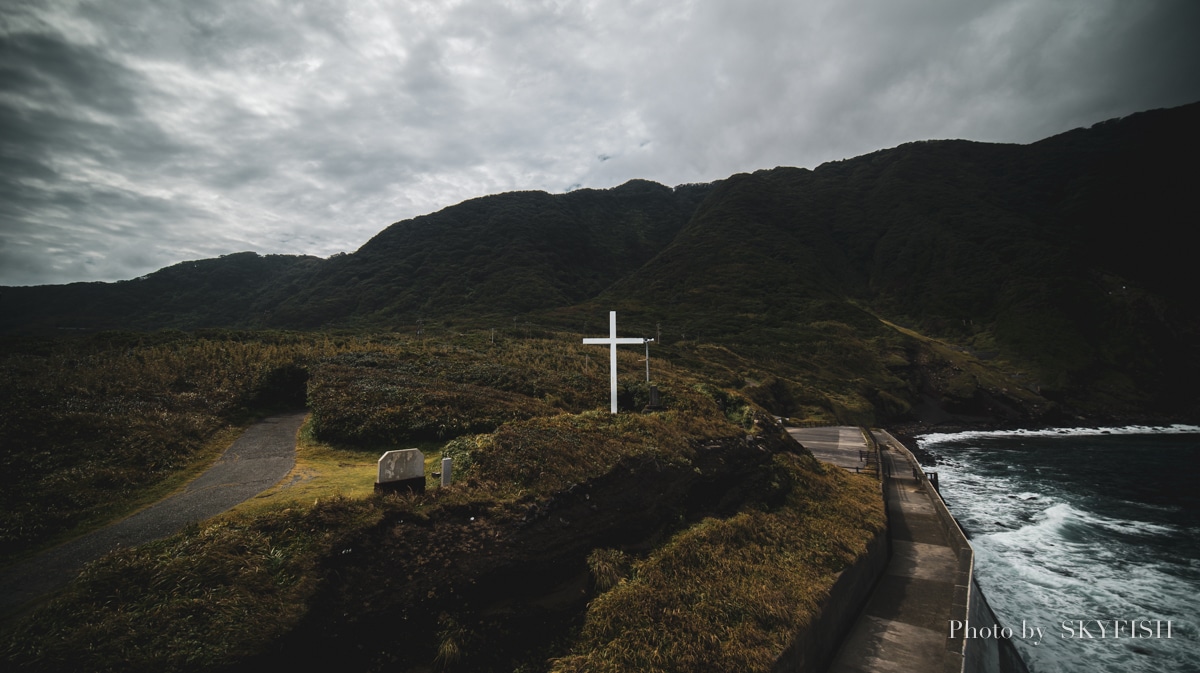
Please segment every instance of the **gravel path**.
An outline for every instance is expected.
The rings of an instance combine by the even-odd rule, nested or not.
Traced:
[[[49,550],[0,572],[0,613],[5,613],[66,584],[77,575],[84,565],[121,546],[134,546],[171,535],[191,522],[198,522],[225,511],[271,487],[290,472],[295,463],[296,434],[307,412],[297,412],[268,418],[250,427],[232,444],[215,464],[179,492],[127,518]]]

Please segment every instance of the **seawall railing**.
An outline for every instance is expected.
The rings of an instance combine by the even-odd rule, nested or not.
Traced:
[[[974,552],[964,532],[942,498],[937,483],[932,481],[911,451],[886,431],[876,430],[868,434],[877,435],[892,448],[902,454],[910,464],[916,477],[930,497],[949,544],[958,557],[950,619],[979,628],[999,627],[998,621],[974,577]],[[946,644],[947,652],[951,659],[962,663],[954,665],[954,670],[964,673],[1029,673],[1027,668],[1012,643],[1004,639],[986,638],[965,638],[966,628],[959,628],[956,636],[951,637],[948,623]]]

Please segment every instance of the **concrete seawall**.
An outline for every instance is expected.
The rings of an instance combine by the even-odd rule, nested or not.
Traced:
[[[826,670],[837,652],[838,646],[853,625],[888,563],[889,551],[887,531],[882,529],[868,544],[867,549],[853,564],[839,575],[813,621],[808,628],[800,632],[772,669],[772,673],[798,673]]]
[[[866,548],[853,564],[839,575],[826,598],[819,607],[811,623],[797,634],[791,644],[771,669],[771,673],[808,673],[814,671],[826,671],[835,657],[842,642],[854,626],[878,582],[885,572],[891,556],[889,532],[886,525],[867,544]],[[818,440],[805,445],[816,446],[822,442],[834,445],[840,445],[846,437],[854,436],[865,445],[843,450],[851,457],[843,461],[848,465],[858,462],[860,448],[876,452],[874,460],[878,466],[877,446],[864,444],[869,437],[857,429],[846,428],[844,437],[838,428],[824,428],[827,432]],[[837,461],[835,449],[819,457],[824,462]],[[879,481],[879,497],[884,500],[883,483]]]
[[[880,476],[880,494],[887,511],[887,529],[872,540],[859,558],[840,575],[809,626],[799,633],[772,669],[772,673],[795,673],[821,671],[836,673],[1029,673],[1010,641],[993,638],[966,637],[966,626],[990,631],[998,622],[974,579],[974,549],[912,453],[887,432],[842,426],[815,428],[789,428],[789,434],[823,462],[857,473],[866,469]]]
[[[998,621],[974,578],[974,551],[961,528],[934,487],[929,481],[915,456],[900,442],[885,431],[874,431],[875,438],[879,443],[904,456],[932,502],[937,517],[941,523],[949,544],[957,556],[957,570],[954,580],[954,593],[950,619],[969,623],[974,628],[990,628],[998,626]],[[1009,640],[992,638],[964,638],[961,631],[952,639],[948,623],[946,629],[946,645],[948,660],[961,662],[956,669],[948,663],[945,671],[957,670],[966,673],[1028,673],[1028,669]]]

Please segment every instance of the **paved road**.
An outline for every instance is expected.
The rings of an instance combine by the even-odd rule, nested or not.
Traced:
[[[869,449],[860,428],[852,426],[838,426],[836,427],[788,428],[789,434],[811,452],[820,461],[837,465],[851,471],[867,466],[861,457],[860,452]]]
[[[956,616],[955,601],[963,577],[969,578],[970,556],[959,557],[936,514],[932,496],[913,475],[913,467],[899,448],[900,444],[886,432],[873,433],[882,450],[881,459],[890,470],[883,494],[887,510],[891,556],[887,567],[855,623],[842,642],[827,673],[941,673],[962,671],[963,657],[953,651],[956,645],[961,652],[961,643],[948,640],[948,621]],[[861,463],[858,451],[868,448],[862,431],[855,427],[828,427],[820,428],[788,428],[789,433],[822,461],[854,471]]]
[[[85,564],[121,546],[134,546],[173,534],[189,523],[203,520],[223,512],[271,487],[290,472],[295,463],[296,434],[305,417],[305,411],[267,418],[248,428],[226,451],[214,465],[179,492],[125,519],[54,548],[0,572],[0,614],[4,614],[44,594],[57,589],[72,580]]]

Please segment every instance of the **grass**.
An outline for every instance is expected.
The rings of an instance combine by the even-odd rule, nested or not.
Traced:
[[[231,425],[220,429],[192,455],[190,460],[182,469],[169,475],[160,481],[138,490],[128,499],[115,501],[90,510],[88,516],[70,528],[52,535],[37,545],[5,558],[6,562],[16,562],[49,548],[84,535],[131,515],[179,491],[210,467],[238,437],[248,425]]]
[[[734,434],[725,423],[712,427],[690,425],[676,413],[644,415],[626,414],[615,416],[605,411],[589,411],[578,414],[566,414],[506,424],[489,435],[474,438],[471,444],[450,444],[446,453],[464,465],[463,474],[469,484],[502,499],[515,499],[526,496],[552,493],[608,472],[623,458],[652,455],[666,465],[688,460],[692,452],[692,440],[703,438],[707,432],[715,430],[715,437]]]
[[[293,338],[270,334],[213,336],[111,334],[43,341],[6,340],[0,353],[0,431],[6,440],[0,448],[0,557],[10,558],[44,546],[79,525],[91,526],[121,514],[178,486],[184,478],[217,454],[232,427],[239,427],[294,397],[298,388],[302,403],[304,383],[299,363],[321,359],[332,347],[320,337]]]
[[[54,340],[5,340],[0,346],[0,431],[6,440],[0,448],[0,559],[11,560],[126,514],[174,490],[215,457],[231,439],[232,431],[281,404],[304,403],[306,389],[314,412],[313,437],[338,448],[423,446],[467,432],[490,431],[509,420],[584,408],[585,400],[595,400],[605,380],[600,371],[582,372],[582,345],[537,339],[482,345],[479,335],[452,337],[438,343],[418,343],[392,334],[348,335],[253,333],[158,334],[144,335],[112,333]]]
[[[938,380],[944,395],[950,403],[970,399],[981,389],[1014,400],[1020,405],[1033,410],[1044,410],[1053,405],[1033,390],[1035,378],[1027,368],[1006,359],[991,359],[985,364],[964,348],[916,332],[912,330],[881,319],[882,323],[915,340],[925,347],[931,361],[926,370]],[[976,345],[986,347],[992,345],[989,335],[980,334]]]
[[[669,410],[655,413],[607,413],[606,371],[588,371],[582,345],[534,339],[493,348],[490,343],[465,345],[469,338],[420,345],[389,338],[349,338],[322,348],[325,355],[307,361],[313,385],[342,390],[365,386],[380,391],[376,397],[339,396],[346,409],[318,405],[299,433],[296,468],[280,483],[232,511],[165,540],[106,556],[41,610],[14,626],[0,643],[3,660],[30,670],[198,670],[240,662],[270,650],[302,623],[332,624],[319,596],[360,595],[373,602],[382,577],[420,577],[454,559],[461,562],[512,533],[503,528],[580,484],[609,475],[628,462],[689,472],[698,447],[769,435],[775,429],[747,398],[686,367],[657,362],[655,375]],[[856,554],[851,532],[823,557],[799,552],[818,543],[802,534],[807,525],[826,541],[844,533],[811,516],[818,498],[832,498],[831,511],[845,519],[847,503],[832,497],[831,489],[842,485],[813,465],[784,463],[773,466],[779,488],[797,494],[787,507],[753,508],[725,520],[705,520],[646,557],[618,549],[590,555],[596,598],[587,623],[605,619],[600,607],[631,590],[645,591],[660,566],[662,578],[678,577],[689,563],[709,564],[695,550],[710,547],[726,565],[693,569],[696,580],[740,596],[735,576],[754,577],[780,561],[835,565]],[[429,491],[424,497],[373,495],[377,459],[384,450],[412,447],[424,451]],[[431,657],[449,667],[476,660],[471,615],[450,615],[438,623],[441,602],[430,601]],[[430,438],[409,420],[375,413],[400,400],[416,404],[408,413],[437,418],[447,398],[420,394],[425,385],[443,391],[469,390],[457,412],[461,428],[482,427],[487,430]],[[540,660],[569,653],[562,667],[578,658],[611,657],[601,628],[589,626],[578,640],[562,635]],[[376,433],[352,442],[321,437],[321,414],[358,414],[376,424]],[[433,543],[418,555],[391,550],[385,558],[372,556],[381,536],[400,529],[419,532]],[[805,621],[802,612],[773,616],[766,643]],[[624,407],[641,408],[646,386],[626,380],[620,389]],[[454,458],[454,486],[438,489],[433,478],[443,455]],[[487,528],[457,522],[455,511],[489,512]],[[692,629],[724,618],[700,605]],[[825,576],[796,572],[795,582],[812,584],[818,594]],[[638,371],[637,352],[620,356],[624,371]],[[210,435],[212,456],[231,434]],[[521,411],[513,419],[497,419],[497,408]],[[661,609],[689,610],[687,600]],[[741,645],[746,652],[775,645]],[[651,618],[651,613],[630,613],[628,618]],[[695,637],[685,627],[679,637]]]
[[[233,517],[197,526],[165,540],[119,550],[90,565],[66,591],[13,629],[0,644],[0,658],[23,670],[159,671],[202,670],[231,663],[260,651],[263,646],[292,628],[307,611],[307,601],[317,587],[316,563],[339,547],[340,535],[372,523],[379,513],[362,503],[338,497],[307,508],[276,507],[248,517]]]
[[[601,593],[605,592],[623,582],[628,576],[632,569],[631,557],[623,551],[614,549],[596,549],[587,557],[588,565],[596,590]]]
[[[305,505],[323,499],[342,497],[356,499],[365,498],[373,492],[378,454],[372,450],[353,447],[338,448],[318,440],[313,436],[310,416],[301,427],[297,435],[296,462],[291,472],[278,483],[232,510],[237,515],[250,515],[282,506]]]
[[[401,447],[389,446],[358,447],[347,445],[335,445],[315,438],[310,416],[300,428],[297,438],[295,467],[280,482],[231,510],[233,516],[251,515],[283,506],[300,506],[330,498],[364,499],[373,496],[379,458],[384,452]],[[432,474],[441,470],[442,441],[408,442],[403,448],[416,448],[423,451],[427,490],[438,488],[441,481]]]
[[[633,566],[629,579],[621,578],[610,553],[594,553],[594,572],[607,579],[596,588],[612,587],[591,601],[583,631],[571,654],[552,662],[553,673],[638,671],[647,673],[699,671],[769,671],[800,630],[809,624],[839,573],[865,551],[867,544],[886,523],[875,480],[819,466],[810,458],[782,454],[775,457],[776,478],[790,481],[786,504],[772,511],[752,509],[723,520],[708,518],[682,532]]]

